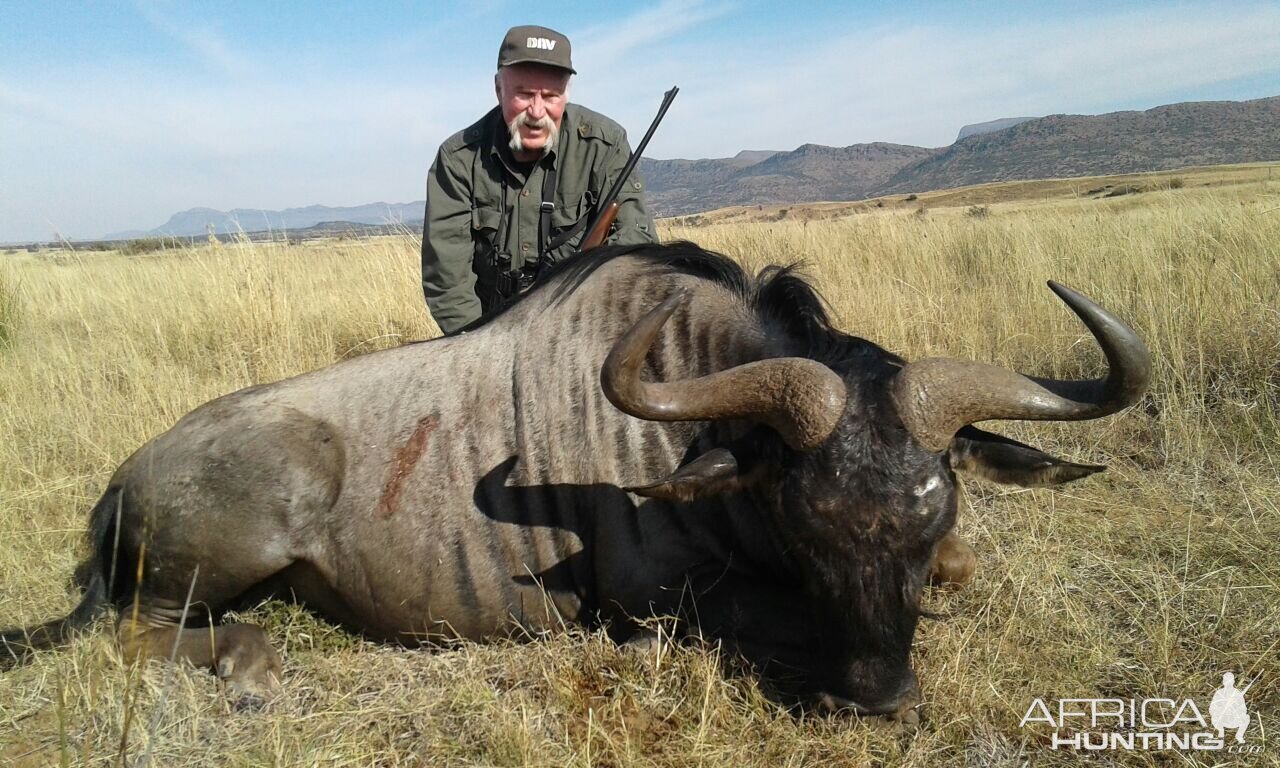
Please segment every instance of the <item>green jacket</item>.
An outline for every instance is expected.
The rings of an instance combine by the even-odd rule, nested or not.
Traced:
[[[551,164],[558,170],[558,180],[551,222],[553,236],[572,227],[582,216],[591,212],[620,174],[631,152],[624,130],[612,120],[583,107],[571,103],[566,107],[555,147],[535,165],[523,169],[510,155],[507,130],[498,107],[442,144],[429,171],[422,248],[422,282],[428,309],[443,332],[452,333],[479,318],[483,312],[480,297],[492,283],[491,258],[496,246],[510,254],[513,269],[538,261],[540,208],[545,170]],[[643,200],[643,183],[635,171],[617,199],[620,205],[615,227],[607,242],[621,244],[656,242],[655,228]],[[586,233],[584,229],[551,254],[558,261],[575,253]]]

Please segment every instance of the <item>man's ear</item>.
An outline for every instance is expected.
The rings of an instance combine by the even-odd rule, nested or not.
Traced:
[[[1105,466],[1081,464],[1068,462],[1006,437],[967,426],[960,430],[952,440],[948,452],[951,467],[954,471],[974,475],[999,483],[1028,487],[1041,487],[1061,484],[1085,477],[1104,470]]]
[[[495,97],[500,104],[502,100],[501,89],[501,70],[499,70],[494,77]]]

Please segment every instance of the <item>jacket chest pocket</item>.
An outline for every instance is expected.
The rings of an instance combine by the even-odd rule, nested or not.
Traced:
[[[492,284],[493,280],[491,273],[493,269],[491,255],[501,250],[504,246],[497,242],[501,218],[499,211],[480,208],[472,208],[471,230],[473,242],[473,269],[482,283]]]
[[[473,239],[478,246],[483,243],[491,247],[496,245],[496,239],[501,220],[501,214],[496,210],[477,207],[471,210],[472,218],[471,226]]]
[[[561,200],[553,212],[551,217],[552,233],[553,237],[558,236],[577,225],[584,217],[589,215],[594,206],[595,195],[589,190],[584,193]],[[583,229],[570,238],[566,245],[572,245],[575,249],[582,240],[585,233],[585,222]]]

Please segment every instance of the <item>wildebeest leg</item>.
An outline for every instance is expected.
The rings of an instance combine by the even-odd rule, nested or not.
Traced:
[[[327,532],[324,521],[342,486],[342,450],[328,426],[289,408],[241,408],[233,398],[208,405],[151,444],[121,469],[122,500],[117,514],[120,528],[115,590],[122,613],[117,632],[126,653],[134,657],[177,657],[216,671],[236,697],[267,697],[278,687],[281,664],[260,628],[239,624],[194,629],[190,624],[217,617],[254,597],[267,595],[298,563],[323,556]]]
[[[167,531],[158,533],[151,541],[155,545],[142,560],[156,564],[143,569],[144,579],[133,600],[121,605],[116,634],[127,658],[171,658],[214,671],[226,683],[228,694],[237,705],[253,705],[265,702],[279,690],[282,666],[261,628],[246,624],[218,624],[218,618],[227,610],[245,604],[246,598],[259,596],[291,564],[287,556],[270,553],[284,536],[261,523],[229,528],[218,542],[236,552],[237,559],[215,547],[175,546]]]
[[[136,618],[132,612],[123,613],[118,623],[117,632],[121,645],[127,656],[134,658],[162,657],[188,661],[196,666],[213,670],[226,684],[228,693],[237,706],[255,706],[264,703],[279,692],[282,668],[280,659],[260,627],[247,624],[234,624],[193,628],[180,628],[181,610],[153,603],[139,610]]]
[[[951,531],[940,542],[934,556],[930,573],[930,582],[936,585],[963,585],[971,579],[976,569],[976,555],[971,545],[961,539],[955,531]]]
[[[264,593],[295,561],[287,528],[267,505],[232,509],[218,516],[204,516],[221,524],[219,529],[167,524],[145,539],[147,547],[133,547],[136,531],[126,531],[122,538],[130,543],[126,551],[139,553],[122,564],[142,577],[140,585],[132,577],[122,600],[116,633],[127,658],[176,658],[213,671],[228,684],[228,693],[239,703],[255,703],[271,696],[279,687],[281,662],[260,628],[244,624],[219,625],[218,620],[225,613]]]

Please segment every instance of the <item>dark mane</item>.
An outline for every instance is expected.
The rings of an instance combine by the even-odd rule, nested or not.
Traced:
[[[869,354],[899,359],[870,342],[844,333],[831,325],[825,302],[813,286],[803,277],[798,264],[765,267],[754,279],[739,264],[722,254],[705,249],[689,241],[675,241],[661,244],[640,244],[600,247],[566,260],[554,266],[533,289],[503,310],[483,318],[463,330],[471,330],[486,325],[534,293],[545,290],[554,291],[553,301],[558,302],[571,295],[597,270],[615,259],[626,256],[645,260],[656,268],[700,278],[725,288],[742,299],[768,327],[779,329],[798,343],[804,356],[823,362],[838,370]]]
[[[903,361],[899,357],[862,338],[847,334],[831,324],[825,301],[803,275],[800,263],[786,266],[771,265],[763,269],[754,280],[754,294],[750,299],[758,316],[776,327],[781,327],[787,335],[798,342],[803,356],[822,362],[841,374],[851,367],[871,370],[870,361],[888,361],[900,365]]]

